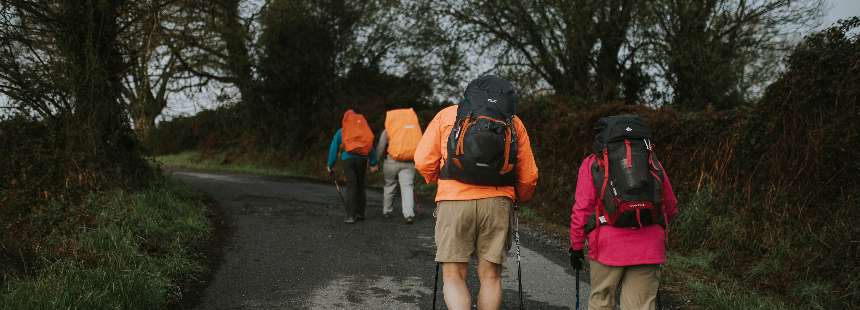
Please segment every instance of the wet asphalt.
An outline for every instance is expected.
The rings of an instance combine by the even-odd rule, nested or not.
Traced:
[[[351,225],[343,224],[343,207],[333,184],[300,179],[173,170],[172,175],[210,196],[218,206],[225,233],[218,245],[219,249],[209,282],[201,288],[192,304],[183,303],[182,308],[193,309],[431,309],[434,283],[434,254],[432,204],[424,202],[414,225],[406,225],[398,210],[394,218],[386,219],[381,216],[381,191],[368,189],[367,220]],[[575,275],[566,263],[566,255],[559,247],[524,231],[521,235],[524,309],[572,309],[575,298]],[[511,255],[503,273],[504,297],[503,309],[518,309],[516,258]],[[472,268],[469,281],[473,296],[477,294],[477,280]],[[440,283],[437,309],[445,309]],[[585,294],[587,285],[583,274],[581,289]]]

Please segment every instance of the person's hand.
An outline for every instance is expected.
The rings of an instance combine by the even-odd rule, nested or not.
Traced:
[[[583,269],[584,254],[582,249],[578,250],[575,250],[571,248],[569,250],[570,265],[574,268],[573,269],[578,271]]]
[[[372,173],[376,173],[379,169],[378,165],[374,165],[376,166],[371,166],[370,168],[370,172]]]
[[[326,166],[326,169],[329,174],[332,174],[333,172],[332,167],[328,166]]]

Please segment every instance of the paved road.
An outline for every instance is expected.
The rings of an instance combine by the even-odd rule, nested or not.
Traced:
[[[434,274],[433,219],[428,210],[419,215],[414,225],[405,225],[400,218],[388,219],[381,218],[381,193],[373,190],[368,191],[368,220],[354,225],[343,224],[342,206],[333,185],[296,179],[179,171],[173,171],[174,176],[209,194],[223,208],[223,216],[230,232],[223,242],[222,258],[208,285],[201,293],[197,309],[431,309]],[[565,254],[525,234],[522,241],[523,282],[526,309],[570,309],[574,300],[574,276],[565,266]],[[517,309],[516,261],[511,257],[504,272],[504,309]],[[472,269],[471,284],[477,282]],[[438,304],[444,305],[440,295]]]

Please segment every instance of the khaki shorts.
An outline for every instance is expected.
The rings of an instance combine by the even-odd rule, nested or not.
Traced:
[[[589,297],[588,309],[603,310],[614,310],[616,301],[616,291],[620,283],[621,289],[620,299],[621,309],[650,310],[656,310],[656,297],[659,286],[659,265],[643,265],[619,267],[607,266],[595,261],[590,261],[591,293]]]
[[[436,257],[436,262],[468,262],[473,254],[479,258],[497,264],[502,264],[510,247],[510,223],[512,203],[508,197],[494,197],[476,200],[454,201],[443,201],[439,202],[435,211],[436,223],[435,227]]]

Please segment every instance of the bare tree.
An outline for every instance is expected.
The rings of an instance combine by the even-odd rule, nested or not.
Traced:
[[[268,4],[268,0],[264,2],[260,9],[245,17],[242,11],[245,1],[235,0],[179,0],[182,9],[174,24],[167,31],[171,39],[171,46],[181,69],[192,73],[204,82],[213,81],[234,85],[242,96],[242,101],[252,105],[258,104],[262,100],[259,93],[259,82],[255,73],[255,61],[250,48],[256,34],[252,31],[253,23]]]
[[[701,108],[708,106],[719,108],[731,107],[748,100],[752,89],[762,87],[774,79],[780,59],[790,47],[786,37],[799,29],[809,29],[817,25],[822,13],[823,0],[710,0],[698,1],[676,0],[656,0],[650,10],[654,27],[645,34],[656,58],[653,62],[658,65],[664,78],[672,88],[674,102],[680,107]]]
[[[448,0],[444,1],[431,1],[427,6],[430,12],[427,17],[436,19],[433,24],[438,25],[460,42],[468,42],[466,48],[485,56],[498,59],[493,65],[496,70],[512,69],[513,74],[533,72],[558,94],[602,101],[613,100],[621,96],[621,78],[629,68],[629,61],[638,49],[631,45],[630,32],[637,21],[638,12],[647,2],[627,0],[598,1],[594,0],[485,1],[470,1]]]
[[[19,113],[26,115],[36,115],[45,119],[53,119],[58,112],[71,110],[72,106],[62,89],[56,86],[59,78],[64,78],[59,67],[63,60],[57,52],[58,47],[55,38],[60,30],[45,24],[44,20],[57,18],[46,4],[33,1],[0,1],[0,92],[7,96]]]
[[[176,79],[185,77],[178,64],[177,58],[169,47],[170,41],[165,29],[179,22],[178,11],[182,9],[175,0],[149,1],[144,8],[146,12],[145,16],[136,23],[130,25],[128,35],[122,38],[124,44],[129,47],[128,64],[128,74],[123,80],[123,97],[128,106],[128,110],[139,138],[144,141],[149,141],[150,132],[154,129],[156,119],[168,105],[168,96],[185,88],[173,86]],[[193,83],[189,86],[197,86],[199,83]]]
[[[55,165],[58,176],[79,175],[96,175],[108,178],[121,178],[147,170],[139,155],[136,142],[130,128],[125,104],[122,99],[122,78],[127,75],[129,49],[119,40],[128,29],[146,15],[139,7],[143,2],[94,0],[64,1],[2,0],[0,4],[0,76],[0,92],[9,97],[19,112],[47,125],[52,130],[50,136],[57,141],[53,147],[66,154],[65,161]],[[97,186],[106,182],[78,176],[79,182]]]

